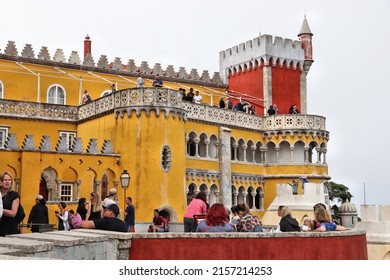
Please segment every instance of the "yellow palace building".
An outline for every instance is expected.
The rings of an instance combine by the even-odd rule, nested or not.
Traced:
[[[119,204],[123,209],[125,196],[131,196],[136,209],[136,223],[150,223],[155,207],[166,212],[172,222],[182,222],[187,203],[200,190],[206,191],[210,205],[218,201],[228,206],[246,202],[254,214],[262,217],[277,194],[276,186],[306,176],[311,182],[320,183],[329,180],[326,156],[329,133],[325,127],[325,117],[307,114],[306,76],[313,61],[311,54],[311,33],[305,18],[297,41],[264,35],[220,53],[220,72],[211,75],[205,70],[200,75],[196,69],[188,71],[181,66],[177,72],[171,65],[164,69],[157,63],[151,68],[146,61],[137,66],[131,58],[126,65],[119,57],[110,63],[103,54],[95,63],[89,37],[85,37],[83,61],[74,50],[67,59],[60,48],[51,56],[45,46],[36,54],[29,43],[20,51],[11,40],[0,53],[0,171],[9,171],[15,179],[14,187],[21,196],[21,201],[28,215],[38,193],[47,198],[50,214],[50,223],[57,224],[54,213],[60,200],[66,202],[69,209],[76,209],[78,199],[96,191],[104,198],[112,187],[117,189]],[[221,97],[226,101],[227,96],[236,104],[239,100],[251,103],[256,110],[256,115],[218,107]],[[183,101],[179,89],[199,91],[203,99],[201,104]],[[132,178],[127,189],[121,188],[120,177],[125,169]],[[276,115],[268,116],[266,108],[277,102],[281,111]],[[151,87],[156,74],[163,77],[164,87]],[[83,91],[88,91],[94,101],[87,104],[81,104]],[[144,74],[145,88],[136,88],[136,82],[139,72]],[[301,114],[288,114],[288,105],[295,102]],[[112,83],[117,91],[111,92]]]

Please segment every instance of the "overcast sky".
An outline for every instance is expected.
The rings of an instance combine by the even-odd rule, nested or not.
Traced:
[[[173,65],[176,71],[182,66],[188,71],[195,67],[199,74],[208,69],[210,76],[219,71],[219,52],[263,34],[268,34],[296,40],[305,14],[313,35],[313,48],[314,62],[308,76],[308,113],[325,116],[330,137],[328,147],[327,160],[332,181],[346,185],[355,197],[351,200],[359,208],[364,203],[363,188],[365,183],[367,204],[390,204],[390,185],[388,176],[390,156],[389,110],[390,102],[389,84],[390,80],[390,0],[365,1],[361,0],[325,1],[295,0],[276,0],[272,1],[254,0],[246,1],[216,0],[210,1],[180,0],[104,1],[100,0],[88,1],[70,0],[16,1],[1,3],[0,32],[0,49],[2,53],[9,40],[15,42],[20,54],[26,44],[32,44],[36,56],[43,45],[48,47],[51,57],[57,48],[62,48],[67,59],[72,51],[77,51],[82,59],[84,38],[87,33],[91,36],[93,57],[96,64],[101,55],[106,55],[110,61],[119,56],[125,65],[129,59],[134,59],[137,66],[146,60],[151,68],[156,63],[161,63],[164,70],[169,65]]]

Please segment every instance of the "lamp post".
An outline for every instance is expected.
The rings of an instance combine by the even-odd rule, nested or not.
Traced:
[[[123,170],[122,174],[120,176],[121,187],[124,189],[124,212],[126,208],[126,191],[130,183],[131,178],[129,172],[128,174],[127,170]]]

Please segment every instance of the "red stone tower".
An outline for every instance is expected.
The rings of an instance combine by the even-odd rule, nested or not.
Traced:
[[[278,37],[273,37],[269,35],[263,35],[224,51],[220,52],[220,72],[222,79],[228,86],[229,94],[237,99],[241,98],[255,105],[256,109],[258,115],[266,115],[267,108],[272,104],[278,104],[280,114],[287,114],[289,108],[292,104],[296,104],[301,113],[307,113],[306,82],[306,76],[313,61],[312,56],[312,35],[305,16],[298,36],[301,41],[295,41]]]

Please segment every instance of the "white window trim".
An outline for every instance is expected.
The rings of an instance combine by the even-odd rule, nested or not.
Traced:
[[[75,183],[70,181],[71,182],[61,182],[60,186],[59,187],[59,199],[62,201],[66,202],[70,202],[74,201],[74,195]],[[64,187],[70,187],[70,195],[64,195],[63,196],[62,191]],[[65,197],[69,197],[70,199],[71,200],[62,199]]]
[[[46,102],[50,104],[62,105],[66,105],[67,104],[66,101],[67,94],[65,88],[62,86],[58,84],[53,84],[49,86],[47,91]],[[55,103],[51,103],[47,102],[49,101],[49,93],[51,88],[54,88],[52,87],[57,87],[61,88],[64,92],[64,104]]]
[[[4,145],[8,135],[8,131],[9,129],[8,127],[0,126],[0,130],[4,131],[5,132],[3,137],[1,138],[0,139],[0,149],[4,149],[5,148]]]

